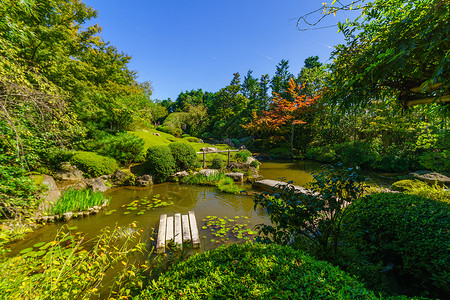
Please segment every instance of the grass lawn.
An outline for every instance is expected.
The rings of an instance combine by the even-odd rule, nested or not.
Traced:
[[[147,131],[128,131],[128,133],[132,134],[139,137],[143,139],[145,143],[144,145],[145,153],[149,147],[155,145],[167,145],[171,143],[180,141],[188,143],[194,148],[196,152],[200,152],[200,149],[204,147],[214,147],[220,150],[236,149],[224,144],[212,145],[208,143],[202,143],[190,142],[185,138],[178,138],[172,135],[152,129]],[[228,159],[228,153],[213,153],[211,154],[207,154],[206,157],[207,166],[210,165],[214,158],[220,158],[226,163]],[[202,153],[197,155],[199,163],[203,161],[203,157]],[[231,152],[231,160],[235,162],[234,158],[235,152]],[[158,133],[160,136],[155,135],[152,133]]]

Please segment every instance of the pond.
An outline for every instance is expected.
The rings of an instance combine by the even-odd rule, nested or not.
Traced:
[[[9,244],[12,256],[22,249],[31,247],[35,244],[53,240],[59,230],[65,226],[76,227],[78,231],[86,233],[88,237],[95,237],[104,227],[127,226],[134,221],[137,225],[136,229],[143,229],[143,241],[147,241],[148,250],[155,246],[155,242],[150,240],[150,236],[156,239],[154,234],[157,230],[160,214],[172,215],[176,213],[184,214],[191,210],[195,211],[201,240],[201,247],[198,251],[208,250],[216,247],[222,243],[231,243],[250,239],[255,235],[249,234],[256,224],[269,222],[268,216],[262,211],[253,209],[254,204],[252,195],[232,195],[219,192],[216,188],[172,183],[163,183],[146,188],[130,187],[114,188],[105,193],[107,197],[111,199],[109,206],[98,214],[82,218],[73,219],[67,222],[60,222],[46,225],[29,234],[22,240]],[[305,186],[313,179],[311,172],[319,171],[323,168],[320,163],[309,161],[264,161],[260,169],[260,174],[267,179],[278,179],[284,177],[288,180],[293,180],[295,184]],[[207,224],[211,224],[212,215],[222,219],[229,218],[234,218],[233,222],[239,226],[242,230],[247,229],[246,235],[228,233],[221,241]],[[160,207],[147,210],[142,208],[144,202],[154,197],[169,202],[174,202],[171,206]],[[389,184],[389,179],[372,172],[365,174],[370,177],[372,183]],[[130,210],[128,205],[135,201],[137,209]],[[251,185],[242,185],[243,190],[251,191]],[[237,235],[242,236],[238,240]]]

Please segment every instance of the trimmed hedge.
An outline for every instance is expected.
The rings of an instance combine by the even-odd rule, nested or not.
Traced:
[[[368,290],[354,278],[338,268],[324,261],[318,261],[303,253],[286,246],[245,243],[247,244],[233,244],[200,254],[196,254],[173,268],[148,285],[137,299],[379,299],[373,292]]]
[[[399,281],[407,284],[412,291],[416,293],[437,296],[450,295],[450,204],[413,195],[388,193],[370,195],[357,202],[352,210],[350,210],[344,223],[344,229],[350,236],[348,241],[354,246],[363,257],[367,257],[372,263],[377,264],[381,262],[384,266],[391,266]]]
[[[197,161],[197,157],[195,149],[190,145],[186,143],[182,142],[176,142],[168,145],[175,161],[177,171],[188,170],[194,168]]]
[[[169,147],[165,145],[156,145],[148,148],[146,156],[145,169],[153,175],[156,182],[163,182],[171,175],[175,173],[176,168],[175,164],[175,160],[171,152]]]
[[[90,177],[97,177],[103,175],[110,174],[116,171],[118,167],[118,165],[115,159],[97,154],[93,152],[82,151],[78,151],[71,157],[70,162],[83,172]]]
[[[143,162],[144,143],[145,144],[142,138],[126,133],[120,133],[114,136],[111,136],[98,142],[98,149],[96,152],[102,155],[111,157],[115,159],[123,165],[128,166],[134,162]]]

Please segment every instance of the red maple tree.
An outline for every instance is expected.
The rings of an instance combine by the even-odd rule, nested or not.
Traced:
[[[309,97],[301,93],[303,86],[296,83],[292,77],[291,77],[288,83],[288,89],[284,92],[288,95],[287,100],[277,93],[273,93],[274,96],[268,111],[263,111],[259,116],[253,111],[253,119],[249,124],[242,126],[245,128],[253,132],[258,132],[272,134],[271,139],[274,141],[281,138],[285,138],[286,133],[291,133],[291,137],[290,141],[291,145],[291,150],[293,150],[294,130],[294,125],[299,124],[303,124],[307,123],[299,118],[307,112],[311,106],[320,96]]]

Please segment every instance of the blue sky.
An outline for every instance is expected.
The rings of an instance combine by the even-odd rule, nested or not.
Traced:
[[[151,81],[154,88],[152,99],[175,99],[181,91],[201,88],[205,91],[214,92],[229,84],[235,72],[239,72],[243,78],[249,69],[253,69],[253,75],[258,77],[264,74],[273,75],[277,64],[283,59],[289,59],[291,73],[297,74],[303,65],[304,60],[309,56],[318,55],[321,62],[327,62],[333,46],[343,42],[343,35],[337,32],[337,27],[319,30],[299,31],[296,27],[298,17],[322,6],[323,1],[289,0],[208,0],[175,1],[161,0],[85,0],[84,2],[98,11],[98,18],[93,21],[103,28],[102,37],[120,50],[133,57],[129,68],[138,72],[138,81]],[[336,24],[339,19],[331,16],[321,26]],[[340,19],[347,17],[341,14]]]

